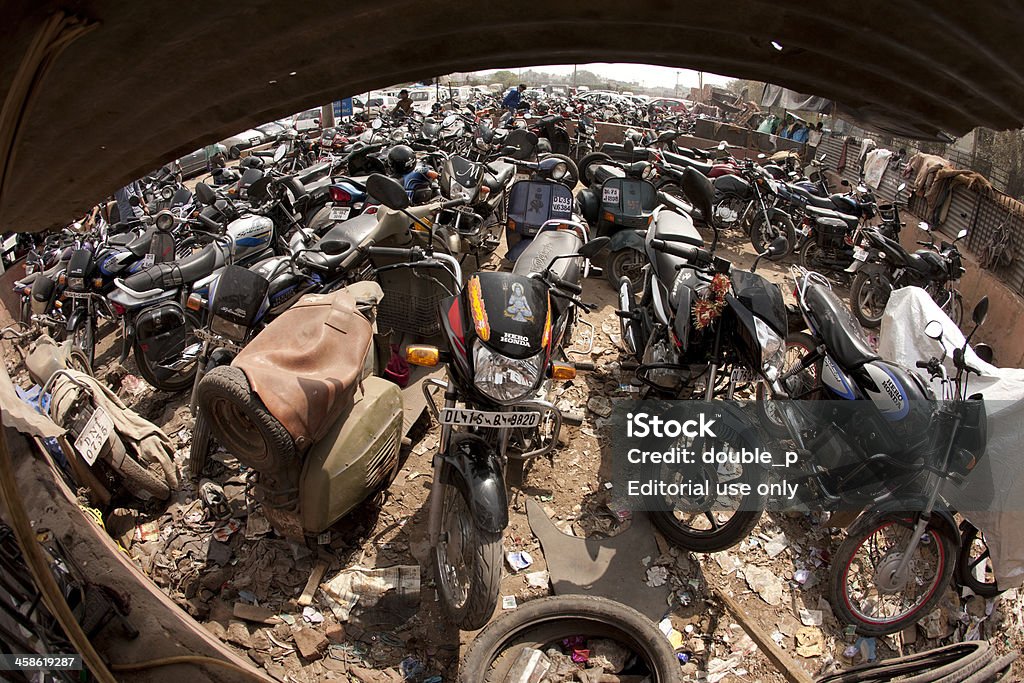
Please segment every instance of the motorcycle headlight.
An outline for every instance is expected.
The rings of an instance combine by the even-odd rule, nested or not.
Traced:
[[[74,291],[85,291],[85,283],[84,278],[78,277],[69,277],[67,281],[68,288]]]
[[[522,359],[514,359],[492,351],[477,340],[474,349],[474,383],[477,389],[486,396],[500,403],[508,403],[522,398],[535,387],[541,375],[544,351],[530,358]]]
[[[161,191],[162,198],[166,201],[171,200],[174,194],[173,188],[169,187],[164,187]]]
[[[566,174],[568,169],[567,165],[563,162],[558,162],[552,169],[551,173],[551,177],[555,180],[559,180],[563,178]]]
[[[770,326],[758,317],[754,317],[754,324],[758,343],[762,350],[762,368],[767,376],[773,380],[781,373],[785,360],[785,342]]]

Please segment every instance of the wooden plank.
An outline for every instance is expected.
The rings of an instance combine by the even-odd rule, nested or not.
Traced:
[[[750,637],[758,646],[760,650],[776,667],[789,683],[814,683],[809,675],[786,654],[775,642],[772,638],[761,629],[735,601],[718,588],[713,588],[715,595],[726,607]]]
[[[314,567],[303,591],[298,600],[298,606],[307,606],[311,604],[315,592],[328,566],[325,561],[319,561]]]

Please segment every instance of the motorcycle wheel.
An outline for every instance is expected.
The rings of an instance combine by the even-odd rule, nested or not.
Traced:
[[[928,525],[909,566],[909,577],[903,582],[886,576],[894,571],[912,532],[917,515],[871,512],[856,535],[847,536],[832,559],[829,584],[830,600],[837,617],[843,622],[854,625],[859,636],[876,637],[895,633],[915,623],[934,608],[953,575],[956,543],[943,528]]]
[[[760,424],[772,437],[781,438],[789,437],[789,433],[777,408],[772,405],[776,402],[771,399],[764,381],[757,384],[755,405]],[[811,335],[801,332],[787,334],[786,341],[786,356],[781,374],[788,372],[799,359],[817,348],[817,343]],[[811,367],[805,369],[787,381],[788,385],[795,389],[794,393],[797,400],[803,395],[815,389],[818,385],[822,363],[820,361]]]
[[[543,651],[550,643],[558,643],[569,637],[583,635],[587,638],[607,638],[615,641],[634,653],[647,670],[647,679],[655,683],[676,683],[682,679],[680,666],[668,641],[651,620],[630,607],[612,600],[594,596],[567,595],[546,597],[531,601],[497,619],[474,638],[462,662],[458,679],[460,683],[496,683],[507,680],[510,670],[523,650],[529,647]]]
[[[274,469],[282,463],[291,461],[295,456],[295,447],[292,437],[281,423],[272,416],[258,396],[253,392],[243,371],[233,366],[221,366],[213,369],[205,375],[198,385],[197,396],[200,414],[207,414],[211,433],[218,442],[247,466],[257,470]]]
[[[602,152],[593,152],[581,158],[578,167],[579,176],[583,183],[589,187],[594,183],[593,175],[590,169],[593,166],[607,161],[611,161],[611,157],[607,154]]]
[[[668,509],[651,510],[652,521],[669,541],[686,550],[703,553],[717,552],[734,546],[747,536],[756,525],[762,514],[761,496],[756,491],[764,476],[763,469],[755,466],[739,467],[739,473],[727,481],[749,485],[751,493],[736,500],[736,508],[725,522],[721,518],[726,512],[711,509],[719,505],[717,496],[705,496],[705,501],[697,501],[683,509],[667,500],[663,502]],[[710,444],[694,442],[685,446],[693,451],[755,449],[757,444],[734,430],[727,422],[716,426],[717,438]],[[644,478],[670,482],[684,479],[681,472],[665,473],[655,467],[644,473]],[[716,488],[720,476],[715,465],[705,466],[706,478],[712,488]]]
[[[887,277],[879,275],[876,279],[858,271],[855,277],[850,289],[850,301],[853,312],[859,323],[865,328],[874,329],[879,327],[888,300],[891,294],[892,286]]]
[[[493,614],[499,594],[502,556],[502,533],[486,531],[478,526],[470,509],[468,487],[460,473],[446,463],[442,467],[436,480],[441,489],[441,539],[431,552],[434,575],[444,608],[453,623],[463,630],[474,630],[482,628]]]
[[[627,352],[637,358],[641,353],[646,343],[643,334],[641,321],[633,318],[619,317],[621,340]],[[639,306],[632,283],[628,278],[623,278],[618,285],[619,299],[619,310],[625,312],[638,312]]]
[[[94,350],[95,343],[94,339],[95,335],[95,327],[92,319],[90,318],[82,321],[72,332],[72,347],[80,351],[88,361],[90,368],[95,361]]]
[[[565,155],[553,153],[543,154],[541,158],[556,158],[562,161],[566,164],[567,168],[566,174],[558,181],[570,190],[575,190],[576,187],[580,180],[580,172],[576,163],[569,157]]]
[[[961,547],[956,569],[957,573],[957,579],[960,584],[969,588],[976,594],[985,598],[993,598],[1002,592],[998,587],[995,580],[990,558],[990,551],[983,537],[978,529],[968,522],[963,522],[961,526]],[[980,564],[986,579],[982,580],[978,578],[976,572]]]
[[[774,256],[765,257],[772,261],[779,261],[785,258],[796,243],[796,231],[795,226],[789,217],[776,217],[766,226],[763,213],[759,213],[753,220],[750,233],[751,243],[755,250],[759,254],[765,251],[770,243],[778,236],[784,237],[787,241],[787,247]]]
[[[146,500],[153,498],[160,500],[166,500],[170,495],[170,488],[167,483],[127,453],[123,444],[119,437],[111,435],[109,445],[109,459],[108,464],[122,477],[125,488],[134,496]]]
[[[633,291],[642,291],[644,283],[644,276],[643,269],[647,262],[646,256],[637,250],[630,248],[625,248],[609,254],[604,271],[610,285],[617,290],[620,282],[624,277],[629,281]]]
[[[194,362],[189,370],[177,373],[169,379],[158,380],[151,366],[152,362],[147,356],[141,345],[136,341],[134,348],[134,358],[140,374],[147,383],[159,390],[169,393],[175,393],[183,391],[192,386],[198,367],[198,362]],[[200,320],[189,311],[185,311],[184,316],[186,321],[185,330],[185,342],[183,349],[196,342],[194,331],[201,326]]]
[[[958,327],[961,326],[963,318],[963,302],[959,292],[951,289],[948,293],[948,297],[945,302],[941,307],[943,311]]]
[[[189,456],[189,475],[194,478],[199,478],[205,468],[210,449],[211,441],[210,427],[205,413],[199,411],[194,424]]]

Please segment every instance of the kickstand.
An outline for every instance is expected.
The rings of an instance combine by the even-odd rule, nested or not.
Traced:
[[[576,344],[574,342],[574,348],[568,349],[566,350],[565,354],[589,355],[593,349],[596,332],[595,326],[591,322],[581,319],[577,319],[577,324],[587,326],[590,330],[590,332],[586,339],[587,343],[586,348],[581,350],[575,348]]]

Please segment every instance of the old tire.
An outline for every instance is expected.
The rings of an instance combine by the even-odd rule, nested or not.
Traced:
[[[643,267],[647,264],[647,257],[640,251],[627,247],[609,254],[604,270],[607,279],[612,288],[617,291],[622,278],[627,277],[634,292],[641,292],[644,285]]]
[[[979,580],[974,573],[976,567],[980,564],[984,564],[989,558],[989,550],[979,530],[968,522],[962,522],[961,527],[961,546],[956,568],[957,574],[957,579],[960,584],[969,588],[976,594],[984,598],[994,598],[1002,592],[999,588],[993,577],[991,582]],[[981,542],[983,550],[975,555],[975,542]]]
[[[253,392],[243,371],[230,365],[211,369],[198,384],[197,397],[200,412],[207,414],[212,436],[243,464],[259,471],[274,469],[295,457],[295,447],[292,437],[282,424],[271,414],[257,395]]]
[[[502,562],[502,532],[492,532],[481,528],[470,513],[468,486],[461,475],[449,465],[444,464],[436,480],[441,487],[442,503],[442,532],[447,538],[431,550],[432,569],[443,607],[450,620],[461,630],[474,630],[482,628],[494,613],[499,594]],[[447,516],[460,527],[455,561],[463,566],[464,592],[459,577],[452,575],[457,570],[449,560],[448,547],[452,538],[451,529],[444,523]],[[470,540],[467,544],[465,539],[468,534]]]
[[[916,519],[914,514],[880,513],[876,511],[857,524],[854,532],[847,536],[832,559],[829,581],[829,598],[836,616],[841,622],[854,625],[858,634],[868,637],[878,637],[898,632],[914,624],[935,607],[952,577],[956,561],[955,552],[956,543],[944,528],[929,524],[917,549],[918,559],[912,560],[911,575],[905,584],[892,579],[893,585],[877,586],[876,578],[888,576],[885,568],[894,566]],[[896,615],[874,617],[862,611],[862,606],[876,607],[883,610],[886,600],[902,600],[913,596],[910,587],[921,588],[922,595],[910,607]],[[868,578],[861,578],[855,585],[869,587],[855,590],[859,595],[851,594],[851,571],[867,566]],[[931,571],[932,578],[924,581],[916,573],[917,568]],[[886,537],[880,540],[875,536],[881,533]],[[882,546],[889,550],[880,553]]]
[[[875,329],[880,326],[886,304],[891,294],[892,286],[885,276],[871,277],[859,271],[854,278],[850,292],[850,305],[857,320],[864,328]]]
[[[581,158],[578,166],[579,178],[588,187],[593,184],[593,176],[590,170],[591,166],[612,160],[608,154],[601,152],[593,152]]]
[[[211,434],[208,420],[204,412],[199,411],[194,424],[189,457],[189,475],[194,478],[199,478],[205,468],[211,444]]]
[[[156,476],[153,472],[133,458],[130,454],[126,453],[124,446],[119,437],[112,435],[108,452],[108,464],[121,476],[125,488],[133,495],[143,500],[154,498],[162,501],[168,499],[170,495],[170,489],[166,481]],[[120,467],[114,466],[113,461],[121,459]]]
[[[502,616],[476,635],[462,662],[458,679],[460,683],[496,683],[505,680],[509,670],[523,649],[531,647],[543,650],[545,645],[573,636],[609,638],[633,651],[648,669],[651,683],[677,683],[682,681],[682,671],[669,642],[652,621],[629,606],[602,597],[575,595],[547,597],[533,600]]]

